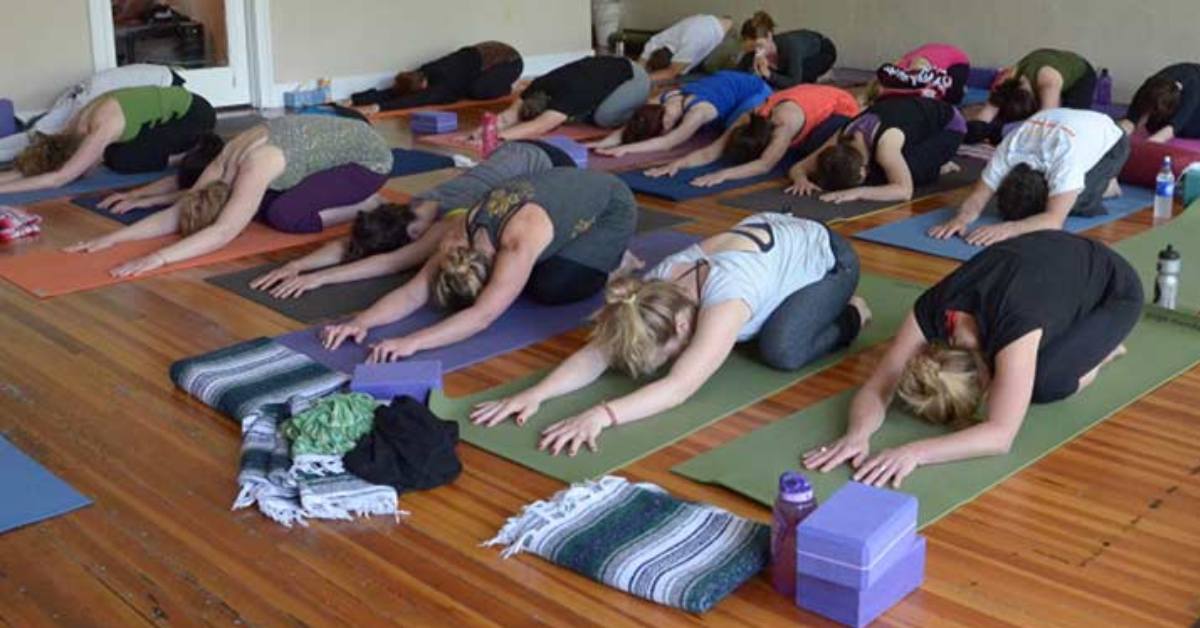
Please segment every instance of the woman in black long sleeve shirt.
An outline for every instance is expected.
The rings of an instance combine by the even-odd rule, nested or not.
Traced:
[[[746,51],[739,63],[740,70],[757,74],[777,90],[803,83],[813,83],[832,68],[837,58],[836,48],[831,40],[816,31],[804,29],[775,34],[773,18],[761,10],[744,23],[741,31],[743,47]]]
[[[353,94],[351,103],[365,114],[424,106],[446,104],[465,99],[488,100],[501,97],[510,93],[514,82],[519,78],[524,68],[521,54],[509,45],[501,42],[489,41],[461,48],[450,54],[420,66],[417,70],[398,73],[393,88],[381,90],[373,89]]]

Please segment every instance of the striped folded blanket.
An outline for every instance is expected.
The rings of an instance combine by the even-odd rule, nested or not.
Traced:
[[[294,472],[289,442],[280,427],[285,420],[309,407],[314,401],[342,387],[349,378],[267,338],[260,338],[207,354],[179,361],[171,366],[171,377],[178,386],[212,407],[239,421],[242,427],[243,441],[238,480],[240,489],[232,508],[238,509],[257,504],[263,514],[287,527],[310,518],[349,520],[356,516],[405,514],[398,509],[398,495],[393,487],[372,484],[346,472],[323,474]]]
[[[19,207],[4,205],[0,205],[0,243],[8,242],[23,238],[36,236],[40,233],[42,219],[40,215],[29,212]]]
[[[526,551],[612,587],[655,602],[695,613],[704,613],[766,566],[769,554],[769,527],[734,515],[717,507],[674,499],[656,484],[630,483],[621,477],[607,476],[599,480],[574,484],[550,499],[526,506],[521,514],[510,519],[496,537],[483,545],[505,545],[504,558]]]

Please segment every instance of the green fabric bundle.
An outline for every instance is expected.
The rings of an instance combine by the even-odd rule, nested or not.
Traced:
[[[363,393],[333,394],[317,401],[308,409],[295,415],[283,425],[283,433],[291,442],[291,452],[293,457],[305,455],[340,456],[353,449],[359,439],[372,429],[375,409],[379,403],[371,396]]]

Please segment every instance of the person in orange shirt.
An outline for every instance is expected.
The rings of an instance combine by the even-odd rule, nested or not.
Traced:
[[[833,86],[802,84],[775,93],[757,109],[744,115],[711,144],[663,166],[647,170],[645,174],[650,177],[675,176],[680,170],[711,164],[722,158],[733,165],[693,179],[690,184],[700,187],[712,187],[728,181],[753,177],[769,173],[784,157],[790,148],[799,148],[816,130],[827,122],[845,121],[859,114],[859,106],[853,94]]]
[[[796,195],[821,194],[821,200],[836,203],[856,201],[911,201],[915,187],[934,183],[941,174],[959,168],[952,161],[966,132],[966,121],[956,107],[939,100],[916,97],[882,99],[867,109],[822,146],[793,167],[788,174],[794,183],[787,191]]]

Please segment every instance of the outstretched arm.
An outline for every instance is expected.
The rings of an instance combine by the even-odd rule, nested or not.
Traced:
[[[1048,200],[1044,211],[1020,220],[1010,221],[978,228],[966,236],[967,242],[977,246],[985,246],[1035,231],[1054,229],[1062,229],[1068,216],[1080,193],[1076,191],[1051,196]]]
[[[347,339],[362,344],[371,328],[400,320],[410,315],[428,302],[433,277],[437,271],[443,256],[439,253],[430,258],[416,275],[402,286],[392,291],[365,310],[346,322],[328,325],[321,330],[322,345],[329,351],[337,350]]]
[[[676,127],[666,134],[645,140],[621,146],[612,150],[603,150],[598,152],[614,156],[620,156],[626,154],[651,152],[671,149],[687,141],[706,124],[715,118],[715,110],[708,106],[698,105],[687,112],[680,123]]]
[[[930,229],[927,235],[939,239],[946,239],[954,236],[966,234],[968,226],[979,218],[995,192],[982,180],[976,182],[970,194],[964,201],[952,219]]]
[[[770,142],[757,159],[696,178],[692,181],[692,185],[700,187],[712,187],[728,181],[749,178],[769,173],[784,158],[792,139],[800,130],[791,125],[777,124],[773,130]]]
[[[533,386],[510,397],[482,403],[473,408],[470,418],[475,423],[490,427],[498,424],[512,416],[519,426],[537,412],[542,402],[571,393],[592,383],[608,369],[608,360],[603,349],[595,342],[590,342],[559,365],[546,377]]]
[[[912,198],[914,187],[911,171],[902,153],[905,140],[903,133],[897,129],[889,129],[880,138],[875,151],[875,160],[883,170],[887,178],[887,184],[872,186],[864,186],[823,194],[820,199],[830,202],[839,203],[861,200],[868,201],[906,201]]]
[[[102,162],[105,148],[119,136],[121,129],[112,129],[110,122],[88,133],[80,146],[67,162],[58,170],[28,177],[18,177],[0,185],[0,193],[14,193],[56,188],[67,185],[86,174],[88,170]]]
[[[558,111],[547,110],[534,119],[512,125],[499,134],[502,140],[514,140],[534,138],[547,134],[560,126],[567,121],[568,116]]]
[[[829,138],[817,149],[792,166],[788,174],[793,184],[785,190],[785,192],[798,195],[806,195],[818,193],[822,191],[820,187],[811,181],[811,177],[816,173],[819,155],[826,149],[832,146],[837,142],[839,134],[835,133]]]

